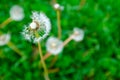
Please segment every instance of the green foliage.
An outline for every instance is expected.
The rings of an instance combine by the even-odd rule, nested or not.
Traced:
[[[83,41],[82,42],[78,42],[72,41],[65,47],[62,53],[58,56],[58,60],[57,61],[54,65],[55,66],[51,67],[50,66],[54,57],[52,56],[46,60],[47,65],[49,69],[60,68],[59,72],[49,74],[51,79],[52,80],[120,80],[120,30],[119,32],[120,26],[120,1],[118,0],[86,0],[85,4],[82,7],[80,4],[81,0],[58,0],[58,4],[59,3],[64,6],[64,10],[61,13],[62,36],[62,38],[63,42],[69,35],[74,27],[78,27],[84,29],[85,33],[85,37]],[[41,11],[45,13],[50,19],[52,24],[52,29],[50,35],[55,36],[57,36],[57,22],[56,13],[51,4],[50,0],[17,0],[0,0],[0,24],[10,16],[9,13],[10,7],[17,4],[23,7],[25,12],[25,17],[22,21],[16,22],[18,21],[14,21],[5,26],[5,28],[0,28],[0,32],[7,33],[7,32],[11,33],[12,39],[11,37],[11,42],[13,42],[16,46],[18,48],[23,52],[25,56],[21,58],[19,55],[6,45],[4,46],[0,46],[0,80],[44,80],[43,73],[43,69],[40,67],[38,67],[39,63],[39,55],[37,54],[33,54],[34,49],[37,46],[25,40],[24,39],[20,33],[23,29],[24,25],[29,23],[30,22],[31,22],[30,16],[32,13],[32,11]],[[46,53],[45,46],[44,47],[46,39],[45,41],[42,41],[42,46],[44,55]],[[79,4],[81,8],[79,10]]]

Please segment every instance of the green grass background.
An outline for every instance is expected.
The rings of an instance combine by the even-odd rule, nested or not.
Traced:
[[[51,61],[54,57],[55,56],[52,56],[46,60],[47,65],[49,69],[59,68],[61,70],[58,72],[49,74],[51,80],[120,80],[120,0],[86,0],[86,1],[85,5],[80,9],[82,10],[78,10],[78,6],[79,6],[81,0],[58,0],[57,2],[64,6],[64,11],[61,12],[61,16],[62,36],[63,34],[62,39],[63,41],[69,36],[71,32],[74,27],[78,27],[84,29],[85,33],[85,36],[83,41],[82,42],[78,42],[72,41],[65,47],[63,51],[59,56],[56,64],[52,67],[50,67]],[[44,78],[42,74],[43,73],[43,69],[42,68],[38,68],[38,64],[40,59],[38,54],[34,55],[33,51],[37,46],[25,40],[21,34],[20,33],[23,29],[24,25],[28,25],[31,21],[30,17],[32,13],[32,11],[41,11],[43,12],[50,18],[52,26],[52,29],[49,36],[57,36],[57,24],[56,13],[51,4],[51,0],[0,0],[0,23],[1,23],[9,17],[9,11],[12,6],[17,4],[23,7],[24,9],[25,14],[25,18],[21,21],[17,22],[18,21],[14,21],[10,23],[4,28],[0,29],[0,31],[5,33],[9,32],[11,35],[11,42],[13,42],[16,46],[18,48],[24,53],[27,58],[26,60],[22,58],[18,55],[10,48],[6,45],[4,46],[0,46],[0,80],[44,80]],[[42,46],[43,52],[45,55],[46,51],[45,45],[46,39],[40,43],[42,43]]]

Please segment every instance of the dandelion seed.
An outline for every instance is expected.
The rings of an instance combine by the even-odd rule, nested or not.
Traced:
[[[23,19],[24,17],[24,13],[23,8],[17,5],[13,6],[10,10],[10,15],[11,19],[16,20],[14,21],[19,21]]]
[[[63,11],[64,10],[64,6],[61,6],[57,3],[53,5],[53,6],[55,10],[59,10]]]
[[[47,51],[54,55],[56,55],[60,53],[63,49],[63,42],[60,40],[54,37],[50,37],[47,41],[46,45]]]
[[[10,34],[2,34],[4,35],[0,35],[0,46],[6,45],[10,40]]]
[[[72,38],[74,39],[72,40],[78,41],[82,41],[84,37],[84,31],[83,30],[78,28],[74,28]]]
[[[22,33],[26,40],[31,41],[34,43],[38,42],[45,38],[46,38],[49,33],[51,29],[51,24],[49,18],[43,13],[33,12],[32,18],[32,22],[30,23],[28,27],[26,26]],[[37,37],[36,35],[37,32]]]

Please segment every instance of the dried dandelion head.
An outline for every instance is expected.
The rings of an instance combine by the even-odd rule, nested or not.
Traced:
[[[56,55],[60,53],[63,49],[63,42],[60,40],[54,37],[49,37],[49,39],[47,41],[46,45],[47,51],[54,55]]]
[[[73,40],[78,41],[82,41],[84,37],[84,31],[81,29],[76,27],[73,29],[73,33],[72,36]]]
[[[24,12],[23,8],[17,5],[14,5],[10,10],[10,15],[11,19],[16,20],[14,21],[19,21],[23,19],[24,17]]]
[[[32,22],[28,25],[30,26],[26,26],[22,33],[25,38],[26,39],[35,43],[39,41],[40,41],[46,37],[47,37],[47,36],[49,33],[51,29],[51,24],[49,19],[45,14],[41,12],[42,13],[34,12],[33,13],[32,18]]]
[[[4,34],[0,35],[0,46],[6,45],[10,40],[10,34]]]

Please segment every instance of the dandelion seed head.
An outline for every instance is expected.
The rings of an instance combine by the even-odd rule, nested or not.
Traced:
[[[10,34],[2,34],[4,35],[0,35],[0,46],[6,45],[10,40]]]
[[[56,55],[60,53],[61,51],[62,53],[63,47],[63,42],[60,40],[54,37],[49,37],[49,38],[46,43],[46,45],[47,51],[54,55]]]
[[[28,27],[25,27],[22,33],[26,40],[27,39],[29,41],[33,41],[31,42],[35,43],[42,40],[42,39],[46,38],[49,33],[51,29],[51,24],[49,19],[45,14],[41,12],[42,13],[34,12],[33,13],[33,14],[31,18],[32,18],[32,22],[30,23]],[[36,36],[36,32],[37,34],[39,36]]]
[[[83,30],[76,27],[75,27],[73,31],[73,35],[72,36],[73,40],[78,41],[82,41],[84,37],[84,31]]]
[[[10,15],[11,19],[16,20],[14,21],[19,21],[23,19],[24,17],[24,12],[23,8],[17,5],[13,6],[10,10]]]

